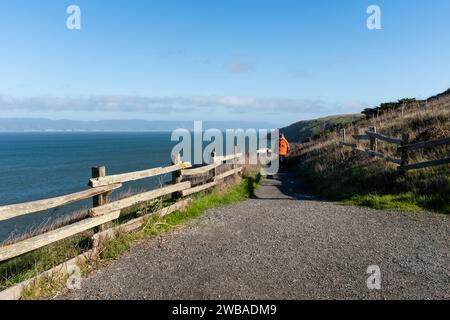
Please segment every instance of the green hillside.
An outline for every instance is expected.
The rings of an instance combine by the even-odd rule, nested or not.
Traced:
[[[450,214],[450,165],[446,164],[418,170],[412,170],[405,174],[401,174],[397,165],[380,158],[367,156],[360,152],[355,152],[350,148],[341,146],[342,139],[341,130],[335,130],[323,133],[311,141],[304,143],[291,143],[292,150],[287,163],[292,166],[315,193],[328,200],[341,201],[346,204],[355,204],[383,210],[415,211],[424,210]],[[366,109],[370,117],[355,121],[350,125],[351,116],[340,116],[303,122],[291,126],[291,134],[298,138],[319,130],[321,125],[325,126],[333,123],[347,121],[345,128],[347,133],[346,143],[357,143],[352,137],[353,134],[366,132],[370,127],[376,127],[380,134],[401,139],[403,134],[409,134],[411,144],[442,139],[450,137],[450,91],[425,100],[403,99],[398,103],[387,103],[392,107],[382,108]],[[440,145],[433,147],[415,150],[408,153],[408,160],[411,164],[448,158],[450,151],[450,145]],[[401,158],[396,145],[379,141],[377,145],[377,151],[393,158]],[[370,149],[370,141],[360,141],[360,149]]]
[[[311,120],[301,121],[293,124],[281,130],[286,136],[289,141],[296,142],[306,142],[310,140],[314,140],[324,133],[333,131],[337,128],[348,125],[352,123],[356,122],[364,118],[364,116],[360,114],[354,114],[352,115],[343,115],[331,116],[323,118]]]

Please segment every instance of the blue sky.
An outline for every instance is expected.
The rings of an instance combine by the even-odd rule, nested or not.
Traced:
[[[359,112],[365,107],[405,97],[425,98],[450,88],[450,0],[371,0],[318,0],[314,1],[266,0],[62,0],[0,0],[0,117],[46,117],[54,119],[109,119],[244,120],[267,121],[279,126],[300,120],[333,114]],[[82,30],[67,30],[66,25],[66,7],[76,3],[81,9]],[[380,5],[382,12],[382,30],[367,30],[367,7],[372,4]]]

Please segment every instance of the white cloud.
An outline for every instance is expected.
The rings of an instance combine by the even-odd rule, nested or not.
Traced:
[[[252,64],[238,61],[234,61],[236,62],[233,62],[228,65],[228,69],[233,73],[237,74],[241,74],[250,72],[253,68],[253,66]]]
[[[267,113],[325,113],[329,112],[333,113],[338,109],[345,109],[345,104],[330,104],[321,100],[278,98],[261,98],[238,96],[203,96],[181,97],[146,97],[121,95],[99,96],[94,96],[83,98],[42,96],[27,98],[17,98],[0,95],[0,110],[11,111],[54,112],[62,111],[101,112],[143,113],[154,114],[168,114],[176,112],[197,111],[204,109],[213,110],[217,108],[233,112],[246,113],[256,112]],[[353,108],[359,104],[362,108],[364,103],[352,102],[348,104]]]

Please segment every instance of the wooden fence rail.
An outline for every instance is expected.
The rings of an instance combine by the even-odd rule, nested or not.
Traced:
[[[437,166],[443,165],[450,164],[450,158],[446,158],[442,159],[429,161],[413,164],[406,165],[404,166],[404,170],[408,171],[411,170],[415,170],[427,168]]]
[[[104,215],[109,212],[116,211],[120,211],[127,208],[143,203],[160,198],[164,196],[185,190],[190,188],[191,184],[190,182],[183,182],[154,190],[147,192],[142,193],[113,202],[89,210],[90,215],[94,217]]]
[[[400,150],[406,150],[410,151],[415,150],[422,149],[439,146],[443,145],[450,144],[450,138],[443,138],[445,139],[433,140],[434,141],[421,142],[413,144],[409,144],[398,148]]]
[[[185,197],[213,188],[226,178],[237,175],[242,172],[242,166],[238,164],[237,159],[242,158],[244,154],[236,152],[236,147],[231,155],[212,157],[212,163],[201,167],[192,169],[192,164],[181,162],[179,154],[173,161],[173,165],[134,172],[107,176],[105,167],[98,167],[92,168],[92,176],[88,184],[92,189],[58,197],[19,204],[9,205],[0,207],[0,221],[6,220],[58,207],[91,198],[93,199],[93,206],[89,211],[89,217],[78,222],[8,245],[0,246],[0,262],[8,260],[91,229],[95,228],[94,232],[106,232],[112,228],[112,222],[118,219],[122,210],[170,195],[177,195],[176,199]],[[113,191],[120,188],[126,182],[169,174],[173,175],[172,184],[153,190],[137,194],[123,199],[108,203],[108,195]],[[199,176],[213,171],[213,179],[195,187],[191,187],[191,182],[187,181],[183,182],[183,177]],[[226,162],[231,162],[232,169],[216,175],[216,169]]]
[[[175,165],[163,168],[162,167],[141,171],[122,174],[102,177],[94,178],[90,179],[89,184],[92,187],[97,187],[110,185],[116,183],[123,183],[162,175],[189,168],[191,167],[191,163],[180,163]]]
[[[402,140],[394,138],[380,134],[374,131],[367,131],[366,134],[369,138],[377,139],[388,143],[399,145],[401,145],[402,141]],[[373,130],[377,129],[374,126]]]
[[[355,151],[366,154],[367,155],[373,157],[377,157],[393,163],[399,165],[401,164],[401,160],[384,154],[380,152],[369,150],[368,149],[354,148]]]
[[[90,198],[104,193],[112,191],[121,187],[121,184],[110,184],[112,185],[92,189],[58,197],[19,204],[9,205],[0,207],[0,221],[2,221],[36,212],[42,211],[66,205]]]
[[[115,211],[99,217],[89,218],[73,224],[30,238],[11,245],[0,247],[0,262],[10,259],[35,250],[58,241],[62,240],[93,228],[100,225],[117,219],[120,215],[120,211]]]
[[[400,174],[404,174],[411,170],[416,170],[443,165],[450,164],[450,158],[441,159],[412,164],[409,163],[410,153],[412,151],[450,144],[450,138],[446,138],[437,140],[422,142],[411,144],[409,134],[403,134],[401,139],[388,136],[378,133],[376,128],[372,127],[363,135],[359,134],[358,129],[356,133],[351,136],[356,142],[350,142],[346,141],[346,130],[343,128],[342,136],[342,140],[340,143],[342,147],[351,147],[356,152],[362,153],[368,156],[377,157],[398,165]],[[390,156],[378,151],[377,140],[397,145],[397,153],[400,157],[397,158]],[[370,141],[370,148],[366,149],[360,148],[360,141]]]

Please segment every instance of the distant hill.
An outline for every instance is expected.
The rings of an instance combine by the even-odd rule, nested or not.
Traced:
[[[319,137],[322,133],[333,130],[337,127],[348,124],[360,120],[364,118],[364,116],[360,114],[355,114],[351,115],[343,115],[331,116],[323,118],[311,120],[301,121],[293,124],[289,126],[282,129],[281,130],[286,136],[289,141],[296,142],[305,142],[312,139]]]
[[[139,132],[162,131],[172,131],[179,128],[193,130],[194,121],[157,121],[135,120],[113,120],[91,121],[56,120],[29,118],[0,118],[0,132],[113,132]],[[204,129],[215,128],[222,130],[229,129],[243,129],[254,128],[259,129],[265,128],[270,129],[275,127],[269,123],[238,121],[203,121]]]

